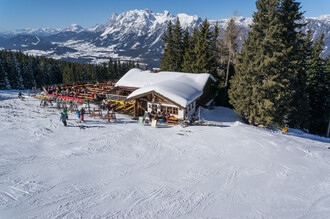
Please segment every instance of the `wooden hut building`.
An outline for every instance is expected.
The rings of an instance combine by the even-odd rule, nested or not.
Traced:
[[[211,88],[210,84],[215,81],[214,77],[207,73],[197,74],[173,72],[163,72],[153,73],[150,71],[143,71],[139,69],[130,69],[115,85],[116,88],[123,91],[128,94],[126,101],[133,101],[135,105],[134,115],[137,116],[144,115],[145,111],[159,113],[164,112],[178,119],[183,119],[187,116],[191,116],[197,109],[196,105],[210,99],[211,93]]]

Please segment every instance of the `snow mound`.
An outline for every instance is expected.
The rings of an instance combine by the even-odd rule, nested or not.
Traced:
[[[201,107],[201,118],[205,119],[206,120],[221,122],[229,122],[234,123],[236,122],[243,123],[243,119],[231,109],[224,107],[213,107],[215,108],[211,110],[204,108]]]

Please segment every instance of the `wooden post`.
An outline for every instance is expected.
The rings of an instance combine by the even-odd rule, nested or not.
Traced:
[[[137,100],[135,100],[134,107],[134,117],[137,117],[138,113],[139,105],[139,101]]]
[[[134,111],[133,116],[136,117],[136,100],[134,103],[134,110],[133,113]]]

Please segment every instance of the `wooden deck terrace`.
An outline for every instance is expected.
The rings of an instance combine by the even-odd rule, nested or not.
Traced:
[[[80,99],[79,103],[83,103],[86,101],[100,105],[102,100],[106,99],[110,103],[110,107],[114,109],[117,112],[131,114],[134,112],[134,105],[130,102],[126,102],[126,96],[115,94],[118,89],[114,87],[115,81],[112,82],[88,83],[62,84],[60,85],[50,85],[55,87],[62,86],[62,91],[66,91],[68,87],[71,91],[69,95],[65,92],[62,92],[61,98],[65,96],[69,98],[66,99],[71,99],[75,96]],[[36,98],[47,98],[40,95]],[[75,92],[78,88],[81,92]],[[84,92],[81,90],[84,89]],[[91,96],[94,95],[94,98]]]

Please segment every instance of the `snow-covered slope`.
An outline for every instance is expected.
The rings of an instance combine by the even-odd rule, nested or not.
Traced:
[[[29,48],[21,47],[19,43],[6,42],[11,39],[1,41],[0,46],[7,49],[22,50],[28,53],[33,54],[38,51],[47,52],[48,56],[58,59],[77,59],[77,61],[91,61],[95,62],[106,61],[109,57],[127,59],[132,59],[149,64],[151,66],[159,66],[159,57],[161,56],[163,43],[161,37],[167,29],[167,22],[171,21],[175,22],[178,17],[183,28],[188,27],[191,32],[195,26],[201,25],[202,19],[197,15],[189,15],[181,13],[173,16],[168,10],[161,13],[155,13],[147,9],[143,10],[133,10],[117,14],[112,14],[104,24],[97,25],[93,27],[85,29],[75,23],[63,30],[46,29],[34,30],[29,29],[13,32],[0,32],[0,36],[8,37],[14,35],[25,34],[44,37],[44,41],[48,41],[50,45],[46,46],[42,49],[38,48]],[[309,22],[307,28],[312,30],[314,38],[318,37],[323,31],[325,34],[325,42],[328,48],[330,45],[330,20],[329,15],[324,15],[317,18],[304,18]],[[236,22],[242,30],[242,32],[246,34],[252,21],[252,18],[236,17]],[[210,20],[211,26],[215,25],[217,21],[221,29],[226,28],[229,18],[228,19]],[[52,49],[55,45],[56,50]],[[67,41],[71,42],[66,44]]]
[[[128,116],[118,115],[117,123],[108,123],[98,119],[90,119],[87,115],[84,127],[80,128],[75,115],[69,114],[69,127],[64,127],[59,120],[59,110],[39,107],[39,101],[27,97],[24,102],[17,100],[17,92],[0,91],[0,110],[0,218],[233,218],[327,218],[330,214],[330,160],[329,139],[306,134],[283,133],[246,125],[240,122],[240,118],[227,108],[217,108],[211,111],[202,109],[201,114],[205,119],[223,122],[223,127],[192,126],[184,129],[179,126],[169,126],[163,125],[158,128],[140,125]]]

